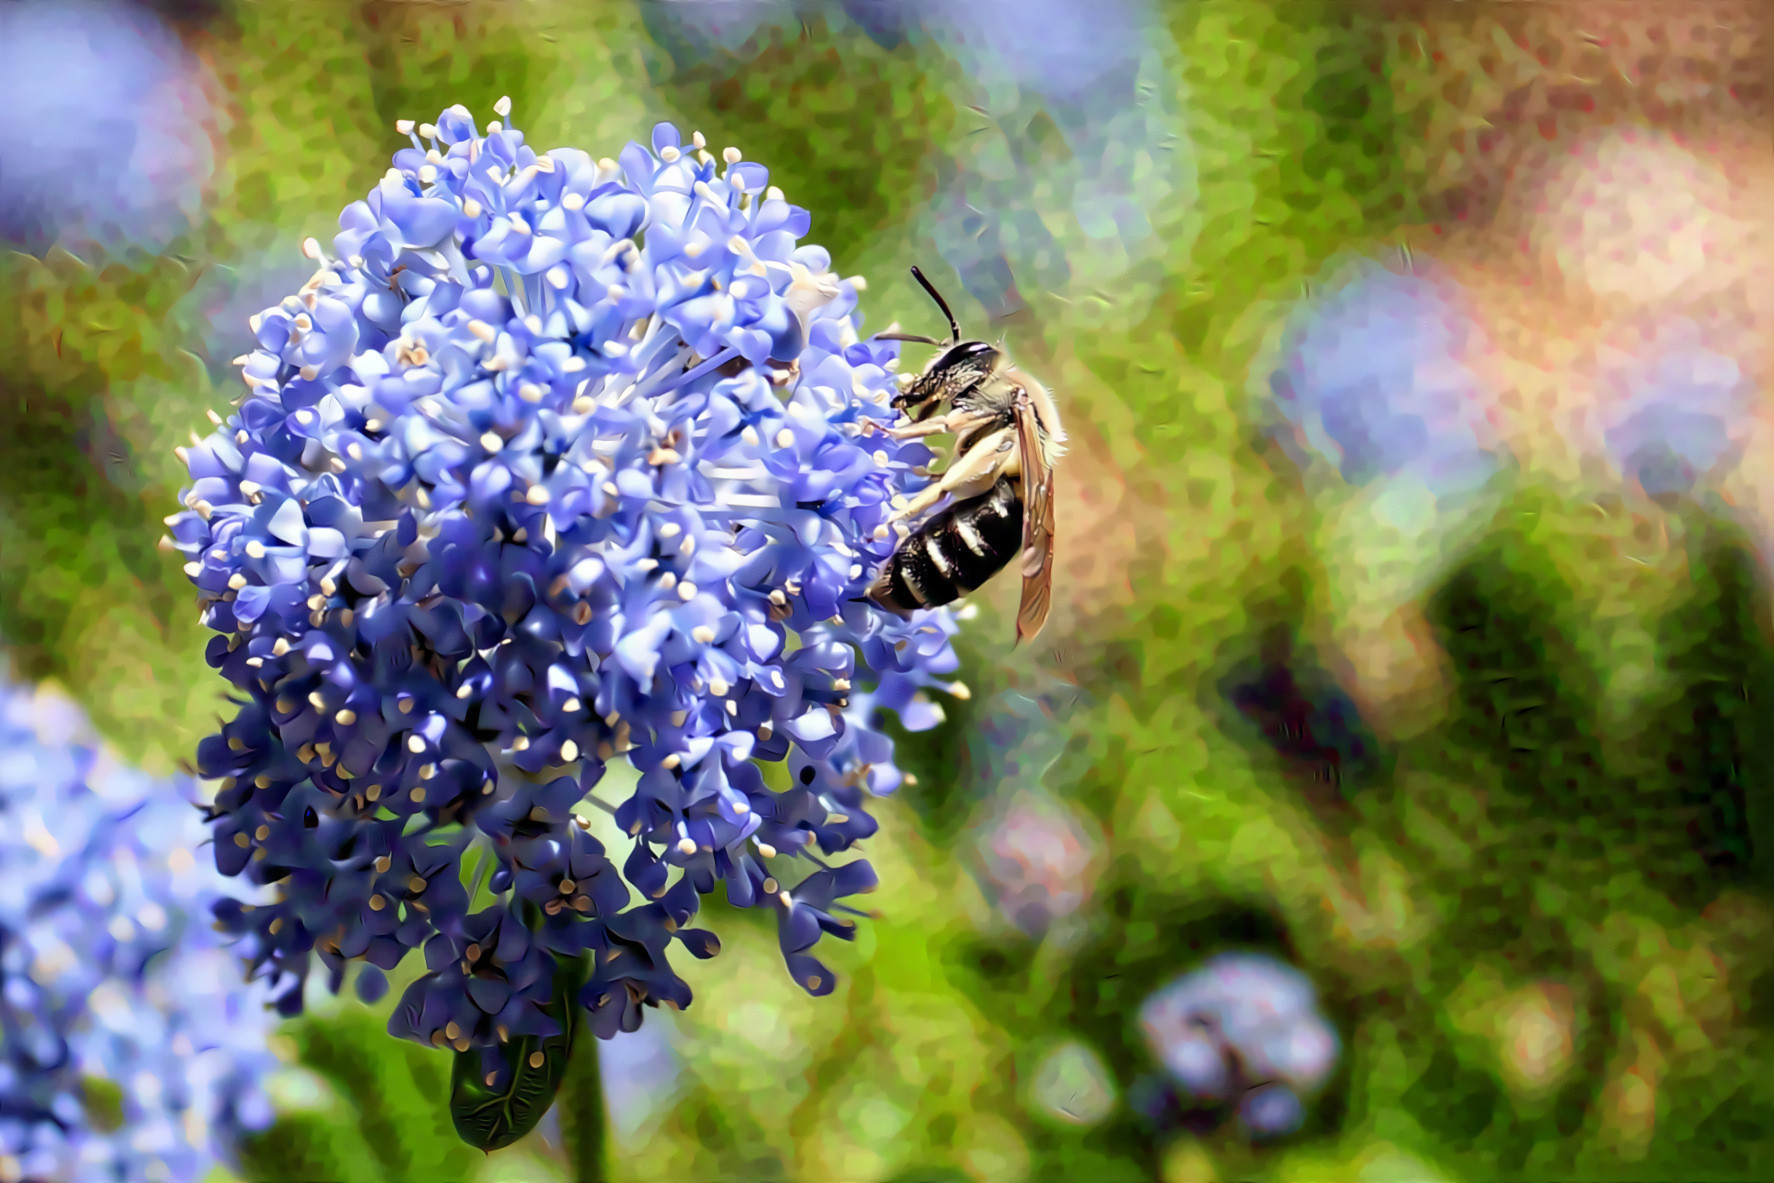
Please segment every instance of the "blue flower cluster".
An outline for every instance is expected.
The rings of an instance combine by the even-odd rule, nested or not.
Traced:
[[[1729,460],[1742,430],[1748,426],[1753,388],[1734,359],[1705,347],[1700,329],[1692,320],[1682,318],[1654,330],[1642,352],[1603,375],[1601,385],[1608,402],[1602,429],[1604,452],[1622,474],[1652,496],[1691,493],[1699,480]]]
[[[1234,952],[1222,954],[1157,991],[1142,1006],[1139,1019],[1149,1045],[1171,1077],[1194,1098],[1209,1105],[1234,1104],[1240,1121],[1256,1136],[1278,1136],[1294,1131],[1305,1119],[1302,1097],[1321,1087],[1335,1064],[1340,1049],[1335,1033],[1316,1010],[1316,994],[1309,980],[1295,968],[1264,955]]]
[[[797,245],[811,221],[732,147],[718,158],[665,123],[612,161],[567,148],[540,154],[500,121],[482,133],[459,105],[416,129],[373,194],[344,210],[330,256],[311,238],[304,249],[319,267],[300,292],[251,319],[258,347],[239,361],[248,391],[218,430],[182,453],[193,480],[169,526],[215,632],[209,659],[239,691],[239,713],[199,749],[201,772],[223,780],[213,817],[218,868],[281,889],[274,905],[221,911],[294,1014],[315,953],[338,988],[348,958],[388,969],[419,948],[430,972],[406,993],[390,1026],[396,1035],[464,1050],[556,1029],[544,1011],[557,958],[592,954],[580,1000],[600,1038],[640,1026],[640,1004],[686,1006],[691,993],[666,959],[672,941],[705,958],[719,951],[713,934],[687,926],[718,883],[732,905],[774,909],[789,973],[812,994],[830,992],[834,977],[809,951],[821,935],[854,936],[841,899],[877,886],[867,862],[824,863],[876,832],[864,800],[901,784],[882,714],[915,731],[941,718],[924,691],[958,665],[946,610],[900,620],[863,599],[870,580],[897,542],[886,518],[927,482],[931,450],[878,432],[895,419],[897,344],[860,340],[854,311],[861,279],[838,279],[823,248]],[[633,848],[607,852],[576,811],[584,802],[611,811]],[[606,765],[621,758],[640,774],[626,801],[596,796]],[[763,765],[786,761],[786,783],[767,783]]]
[[[1399,274],[1363,259],[1334,277],[1329,293],[1304,303],[1285,340],[1281,362],[1269,378],[1269,393],[1281,421],[1278,442],[1303,469],[1316,456],[1335,464],[1345,482],[1358,486],[1405,472],[1413,473],[1438,495],[1465,493],[1483,484],[1500,465],[1484,429],[1485,388],[1465,359],[1480,331],[1461,307],[1458,289],[1451,281],[1415,271]]]
[[[185,796],[192,785],[159,783],[121,766],[92,739],[77,708],[54,696],[0,681],[0,1179],[200,1180],[242,1131],[265,1127],[273,1116],[258,1082],[276,1063],[264,1048],[274,1020],[262,992],[243,984],[240,964],[211,929],[209,909],[227,884],[200,860],[207,833],[200,813]],[[103,1099],[104,1082],[117,1092]]]

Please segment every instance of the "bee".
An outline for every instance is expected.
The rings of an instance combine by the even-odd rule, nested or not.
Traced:
[[[1020,556],[1022,592],[1016,627],[1018,643],[1033,638],[1043,627],[1051,606],[1054,537],[1053,474],[1066,438],[1052,396],[1038,381],[1018,370],[1000,345],[964,338],[946,301],[916,266],[911,273],[941,309],[951,330],[948,340],[900,333],[879,334],[876,339],[933,345],[942,350],[891,402],[912,420],[901,427],[869,426],[900,440],[945,433],[956,436],[951,458],[938,478],[892,515],[886,526],[922,515],[947,496],[952,503],[905,534],[869,589],[868,599],[904,618],[917,609],[941,607],[980,587]]]

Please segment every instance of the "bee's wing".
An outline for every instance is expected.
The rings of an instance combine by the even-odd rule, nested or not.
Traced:
[[[1022,474],[1023,538],[1020,565],[1023,580],[1021,601],[1017,618],[1018,642],[1032,638],[1044,627],[1051,605],[1054,527],[1053,492],[1053,470],[1043,449],[1035,413],[1026,389],[1018,395],[1016,406],[1016,422]]]

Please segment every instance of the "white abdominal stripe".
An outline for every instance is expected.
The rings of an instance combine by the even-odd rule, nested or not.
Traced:
[[[975,590],[1000,572],[1022,549],[1023,508],[1015,478],[1005,478],[986,493],[945,508],[905,539],[885,564],[870,593],[872,599],[889,610],[906,613],[919,609],[941,607]]]

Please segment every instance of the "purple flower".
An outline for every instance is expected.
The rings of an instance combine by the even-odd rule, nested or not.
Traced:
[[[1684,318],[1660,327],[1644,350],[1605,371],[1600,384],[1607,399],[1602,426],[1603,447],[1608,458],[1627,479],[1637,483],[1648,495],[1689,494],[1699,480],[1733,457],[1742,430],[1748,425],[1752,388],[1735,360],[1706,348],[1696,323]]]
[[[264,1046],[273,1022],[260,992],[242,982],[238,963],[208,924],[208,911],[224,884],[200,859],[206,831],[187,782],[163,784],[123,767],[96,743],[78,709],[54,696],[0,681],[0,1177],[89,1181],[147,1178],[200,1180],[244,1130],[263,1128],[272,1116],[258,1082],[275,1065]],[[120,1126],[94,1120],[86,1101],[91,1080],[111,1081],[121,1098]]]
[[[1148,1044],[1167,1072],[1190,1096],[1211,1106],[1235,1101],[1240,1118],[1258,1136],[1291,1132],[1304,1118],[1300,1097],[1318,1090],[1328,1078],[1340,1051],[1336,1035],[1316,1009],[1316,994],[1309,980],[1298,970],[1266,955],[1233,952],[1216,956],[1203,966],[1158,990],[1143,1003],[1139,1019]]]
[[[902,782],[880,719],[890,710],[914,730],[941,717],[922,691],[957,666],[946,610],[902,620],[867,603],[863,592],[895,543],[885,524],[896,499],[918,491],[931,451],[871,431],[892,421],[898,346],[860,340],[854,311],[861,280],[839,280],[822,248],[796,245],[810,221],[732,148],[720,160],[664,123],[611,161],[566,148],[538,154],[517,130],[452,109],[411,136],[375,191],[343,212],[331,256],[310,239],[317,270],[300,292],[251,319],[257,347],[239,361],[247,392],[219,430],[183,454],[193,480],[169,525],[215,632],[209,659],[239,691],[237,715],[198,752],[204,775],[224,778],[214,817],[218,868],[280,889],[272,907],[220,911],[293,1014],[315,954],[337,988],[350,958],[388,969],[421,947],[430,972],[407,991],[390,1026],[397,1035],[463,1049],[555,1029],[545,1012],[557,958],[594,954],[580,998],[599,1037],[638,1028],[642,1006],[691,1002],[666,955],[674,942],[708,958],[719,942],[689,924],[718,883],[732,904],[775,911],[788,971],[813,994],[831,991],[834,977],[810,952],[820,935],[854,936],[843,898],[876,886],[867,863],[824,864],[876,830],[865,802]],[[608,850],[583,827],[584,805],[609,811],[633,846]],[[623,759],[639,774],[626,801],[597,796],[606,766]],[[758,763],[787,761],[788,788],[770,788]]]
[[[1076,914],[1088,900],[1101,867],[1102,835],[1095,823],[1043,792],[1025,790],[1006,796],[977,845],[985,878],[1004,917],[1027,935],[1039,937],[1056,921]]]
[[[0,147],[0,237],[39,251],[58,239],[159,245],[181,230],[197,211],[212,162],[207,105],[197,67],[173,33],[142,6],[101,0],[29,0],[0,6],[0,98],[11,118],[5,145]]]
[[[1479,342],[1479,330],[1460,306],[1460,292],[1451,281],[1414,273],[1400,275],[1364,259],[1337,276],[1330,293],[1305,305],[1287,335],[1279,365],[1269,379],[1269,391],[1282,422],[1279,441],[1295,462],[1306,468],[1315,456],[1336,465],[1346,483],[1357,486],[1404,472],[1413,473],[1439,495],[1467,492],[1484,483],[1499,465],[1483,430],[1483,386],[1465,359]]]

